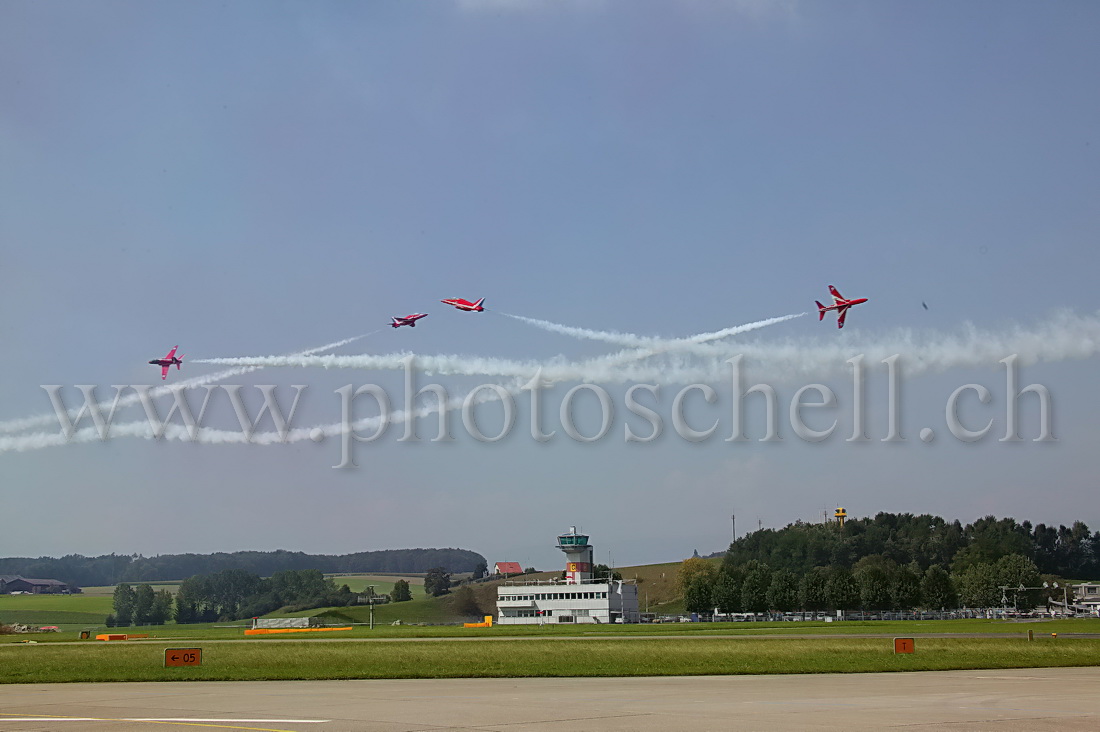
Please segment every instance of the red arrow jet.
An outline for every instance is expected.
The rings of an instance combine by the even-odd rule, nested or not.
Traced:
[[[442,303],[454,306],[458,309],[466,311],[473,311],[480,312],[485,310],[482,304],[484,302],[484,298],[479,299],[475,302],[470,302],[467,300],[460,298],[453,298],[441,300]]]
[[[428,316],[424,313],[419,313],[398,317],[392,317],[391,327],[396,328],[403,326],[415,327],[417,319],[418,320]]]
[[[178,357],[174,356],[179,345],[173,347],[169,353],[164,358],[151,360],[147,363],[154,365],[159,365],[162,369],[162,380],[166,379],[166,376],[171,365],[177,365],[177,370],[181,370],[181,366],[184,355],[182,354]]]
[[[834,301],[832,306],[826,306],[819,302],[815,301],[819,311],[819,323],[824,317],[825,313],[832,310],[836,310],[838,314],[837,324],[838,328],[843,328],[847,312],[851,306],[867,302],[868,298],[853,299],[851,300],[845,299],[834,286],[828,285],[829,289]]]

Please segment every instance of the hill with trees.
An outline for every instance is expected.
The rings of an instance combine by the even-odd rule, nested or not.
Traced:
[[[724,558],[727,563],[741,566],[752,560],[765,563],[774,569],[785,569],[801,575],[818,566],[852,567],[868,556],[881,556],[900,565],[915,563],[922,571],[933,565],[959,572],[980,562],[995,562],[1005,555],[1017,554],[1030,559],[1041,573],[1079,578],[1100,576],[1100,532],[1090,533],[1088,526],[1079,520],[1071,526],[1050,526],[987,516],[964,526],[957,520],[949,522],[939,516],[881,513],[871,518],[848,519],[842,528],[834,522],[818,524],[796,522],[778,530],[766,529],[750,533],[732,543]]]
[[[849,610],[896,611],[1013,606],[1019,609],[1031,608],[1049,598],[1061,602],[1063,593],[1053,585],[1100,575],[1100,532],[1091,533],[1084,523],[1055,527],[987,516],[965,526],[929,515],[879,513],[874,517],[818,524],[797,522],[780,529],[755,531],[733,542],[720,563],[694,558],[683,561],[677,575],[686,610],[693,612],[745,613]]]

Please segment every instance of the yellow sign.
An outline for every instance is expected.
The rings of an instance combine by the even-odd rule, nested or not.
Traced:
[[[568,563],[568,571],[573,572],[577,571],[577,563]]]
[[[202,648],[177,648],[175,649],[165,649],[165,656],[164,663],[165,667],[190,666],[201,666]]]

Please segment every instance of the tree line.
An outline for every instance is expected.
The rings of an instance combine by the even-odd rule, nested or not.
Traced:
[[[119,583],[115,588],[113,599],[113,612],[107,619],[108,626],[127,626],[164,623],[174,619],[178,623],[193,623],[237,620],[260,616],[282,608],[291,612],[319,607],[344,606],[356,603],[357,596],[346,584],[337,588],[334,581],[315,569],[280,571],[266,579],[245,570],[227,569],[208,575],[193,576],[181,582],[174,597],[167,589],[154,592],[149,584]]]
[[[1100,576],[1100,532],[1091,533],[1087,525],[1080,521],[1055,527],[1007,518],[985,517],[964,526],[957,520],[949,522],[939,516],[880,513],[873,517],[850,519],[841,527],[835,523],[815,524],[796,522],[778,530],[765,529],[751,533],[733,542],[726,553],[727,560],[736,565],[754,560],[801,575],[818,566],[852,567],[866,556],[880,555],[900,565],[916,564],[922,572],[934,564],[958,573],[975,563],[996,563],[1004,555],[1018,554],[1032,561],[1040,573],[1080,579]]]
[[[1033,562],[1025,557],[1015,554],[1004,556],[995,563],[979,562],[958,573],[950,573],[937,564],[921,572],[917,565],[899,565],[879,555],[864,557],[853,569],[837,566],[818,566],[801,575],[787,569],[776,569],[754,559],[741,566],[724,562],[720,565],[697,558],[685,560],[680,569],[679,579],[687,611],[703,613],[825,612],[858,610],[871,611],[951,610],[961,607],[979,608],[1009,606],[1024,610],[1032,608],[1049,596],[1062,600],[1061,590],[1039,590],[1042,581],[1058,581],[1053,575],[1041,575]]]
[[[313,569],[280,571],[267,578],[239,569],[227,569],[208,575],[196,575],[181,582],[175,595],[164,589],[156,591],[148,584],[119,583],[115,588],[113,599],[113,612],[107,619],[107,626],[118,627],[164,623],[174,620],[178,623],[194,623],[238,620],[262,616],[277,610],[293,612],[323,607],[337,607],[357,604],[359,596],[345,584],[337,587],[334,580]],[[450,573],[441,566],[428,570],[425,580],[425,592],[435,597],[450,591]],[[391,602],[411,601],[412,595],[408,580],[398,579],[391,594]]]
[[[852,610],[897,611],[1011,606],[1026,610],[1049,599],[1062,601],[1065,578],[1082,579],[1100,574],[1100,532],[1091,535],[1083,522],[1056,528],[988,516],[965,526],[935,516],[881,513],[872,518],[848,520],[843,527],[835,523],[809,524],[798,522],[778,530],[760,530],[732,543],[719,565],[696,557],[683,562],[678,577],[688,612],[744,613]]]
[[[114,554],[89,557],[75,554],[57,558],[0,558],[0,574],[20,575],[25,577],[57,579],[75,587],[117,585],[172,580],[199,575],[207,575],[226,570],[240,570],[267,577],[288,570],[317,570],[323,573],[422,573],[438,566],[455,573],[470,572],[485,566],[486,559],[477,552],[454,548],[419,548],[363,552],[343,555],[317,555],[281,550],[269,552],[246,551],[230,553],[196,554],[169,554],[150,557]]]

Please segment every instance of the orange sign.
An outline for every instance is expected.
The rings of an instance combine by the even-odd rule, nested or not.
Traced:
[[[894,638],[894,650],[895,654],[904,653],[914,653],[915,649],[914,638]]]
[[[165,658],[164,663],[165,667],[190,666],[201,666],[202,648],[177,648],[175,649],[165,649]]]

